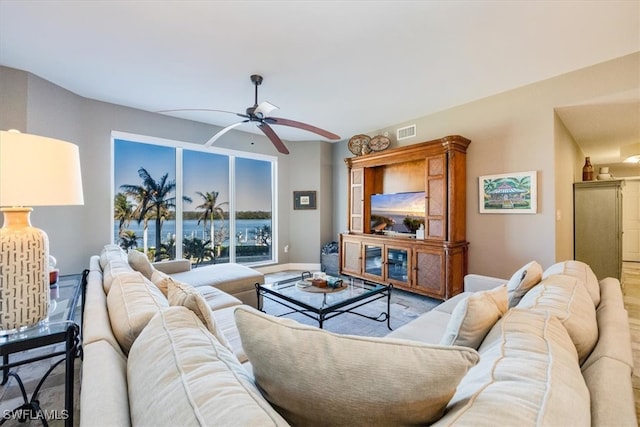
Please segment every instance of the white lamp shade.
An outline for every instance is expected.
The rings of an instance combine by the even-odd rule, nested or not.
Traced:
[[[51,138],[11,131],[0,131],[0,206],[39,206],[80,205],[84,204],[82,186],[79,152],[78,147],[71,143]]]

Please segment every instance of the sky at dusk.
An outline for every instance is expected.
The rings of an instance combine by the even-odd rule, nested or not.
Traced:
[[[384,194],[373,195],[371,201],[371,210],[372,214],[392,213],[403,214],[420,214],[420,216],[424,216],[425,208],[425,192],[408,192],[406,193]]]
[[[169,173],[169,180],[176,180],[175,148],[143,143],[138,143],[116,139],[114,152],[115,168],[114,177],[115,193],[120,192],[120,186],[124,184],[141,185],[142,181],[138,174],[138,169],[143,166],[155,181],[159,180],[165,173]],[[229,156],[183,149],[183,167],[184,195],[190,197],[194,202],[183,205],[186,211],[193,210],[204,201],[196,192],[219,192],[218,203],[229,202]],[[236,157],[236,211],[251,211],[256,210],[271,211],[271,163],[267,161]],[[224,205],[223,210],[228,211],[228,205]]]

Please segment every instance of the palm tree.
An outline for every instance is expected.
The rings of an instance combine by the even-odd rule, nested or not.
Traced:
[[[143,187],[139,186],[127,185],[128,189],[126,194],[134,198],[136,203],[135,208],[132,213],[132,218],[137,218],[137,223],[143,222],[143,253],[148,254],[148,221],[150,218],[150,213],[141,211],[144,205],[143,201],[146,197],[147,191]],[[124,184],[121,188],[125,187]]]
[[[224,212],[222,208],[223,205],[228,204],[228,202],[223,202],[218,204],[217,199],[220,192],[214,191],[205,193],[199,192],[195,192],[205,201],[200,205],[195,208],[205,210],[200,215],[198,219],[198,225],[202,220],[203,224],[203,238],[206,230],[207,221],[210,221],[210,232],[209,237],[211,240],[211,245],[213,249],[215,245],[215,233],[214,218],[217,214],[220,219],[224,219]]]
[[[197,237],[190,237],[192,238],[185,237],[183,242],[184,246],[184,254],[185,258],[193,260],[195,258],[196,262],[195,263],[196,268],[205,258],[214,258],[211,248],[206,246],[210,245],[210,240],[204,240]]]
[[[169,196],[175,191],[176,185],[175,180],[168,180],[168,173],[165,174],[157,181],[152,178],[145,168],[141,167],[138,171],[138,175],[143,181],[142,186],[138,185],[122,185],[121,188],[127,194],[141,199],[137,210],[138,216],[138,223],[144,220],[148,215],[155,220],[156,228],[155,242],[156,254],[155,259],[160,260],[161,236],[162,224],[166,212],[175,207],[175,197]],[[191,201],[189,197],[184,197],[184,200]]]
[[[122,193],[117,193],[114,199],[114,219],[119,221],[119,229],[118,236],[122,235],[124,228],[128,226],[130,222],[133,218],[133,205],[129,201],[126,194]]]
[[[133,230],[123,230],[119,235],[120,242],[119,245],[125,250],[133,249],[137,247],[137,236]]]

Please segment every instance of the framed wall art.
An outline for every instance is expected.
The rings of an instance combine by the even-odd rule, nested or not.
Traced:
[[[535,214],[537,211],[537,175],[536,171],[523,172],[481,176],[479,178],[479,207],[480,213],[528,214]]]
[[[316,209],[316,191],[293,191],[294,201],[294,210],[309,210]]]

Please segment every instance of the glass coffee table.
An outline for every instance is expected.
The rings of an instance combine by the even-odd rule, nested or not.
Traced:
[[[342,314],[349,313],[380,322],[387,322],[387,326],[390,331],[390,304],[392,285],[384,285],[346,276],[336,277],[342,280],[338,287],[334,288],[329,287],[321,288],[311,285],[310,272],[306,272],[299,276],[268,284],[255,284],[258,297],[258,309],[263,310],[262,298],[266,298],[286,307],[292,311],[278,315],[283,316],[294,313],[299,313],[317,321],[321,329],[325,321]],[[386,311],[375,317],[354,311],[358,308],[386,297]]]

